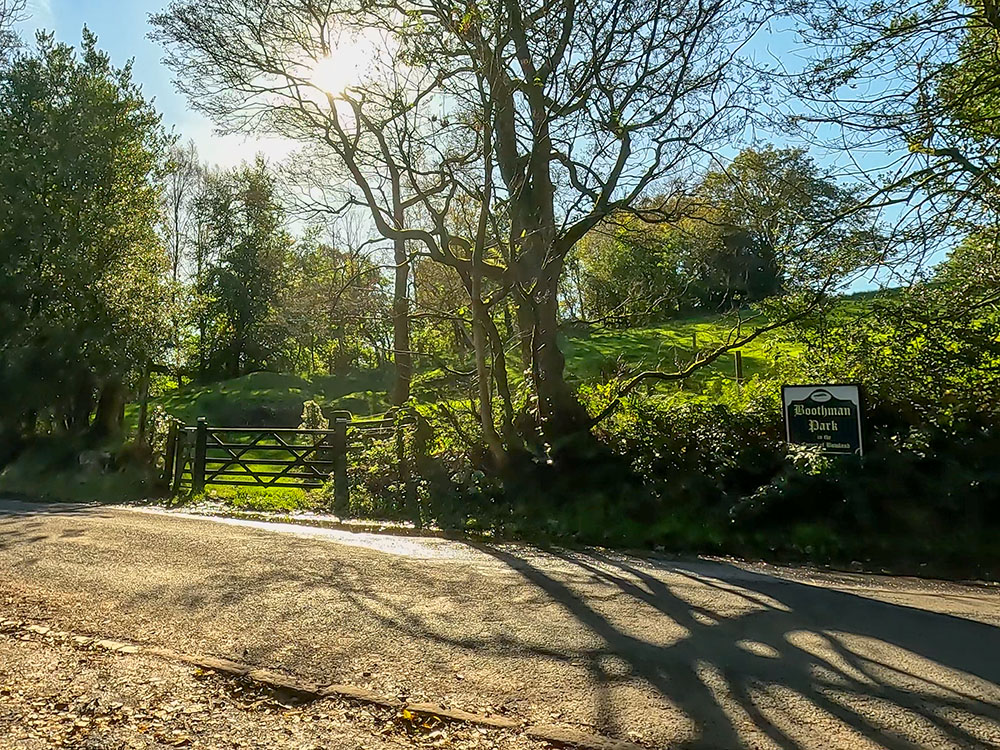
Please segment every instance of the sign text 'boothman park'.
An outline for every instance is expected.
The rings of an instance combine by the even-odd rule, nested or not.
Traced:
[[[861,405],[860,391],[857,385],[787,385],[782,387],[783,410],[787,442],[795,444],[819,446],[823,453],[861,455],[863,451],[862,440]]]

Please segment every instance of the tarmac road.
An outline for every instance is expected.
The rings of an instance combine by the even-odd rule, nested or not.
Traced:
[[[40,505],[0,500],[0,616],[34,618],[63,628],[240,660],[329,683],[349,683],[397,696],[580,728],[656,748],[1000,748],[1000,588],[899,578],[819,573],[722,561],[658,561],[603,552],[544,552],[527,546],[470,544],[443,540],[363,534],[265,523],[226,521],[107,506]]]

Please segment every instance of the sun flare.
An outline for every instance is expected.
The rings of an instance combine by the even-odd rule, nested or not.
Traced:
[[[360,84],[372,71],[375,59],[378,53],[377,38],[372,32],[361,32],[353,35],[344,34],[335,44],[331,44],[331,51],[329,55],[316,61],[312,68],[311,77],[312,84],[325,93],[339,94],[349,87]]]

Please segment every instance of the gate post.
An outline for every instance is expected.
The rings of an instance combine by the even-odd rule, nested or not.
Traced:
[[[178,433],[174,457],[174,461],[171,468],[170,479],[170,490],[172,494],[177,494],[180,490],[183,472],[189,458],[191,449],[189,437],[189,432],[182,424],[178,426]]]
[[[334,513],[342,518],[349,512],[349,494],[350,494],[347,459],[347,428],[349,416],[342,412],[334,413],[332,439],[334,455]]]
[[[161,477],[161,481],[167,485],[168,489],[172,488],[175,465],[175,458],[177,450],[178,432],[178,421],[171,419],[169,426],[164,455],[164,465]]]
[[[194,457],[192,471],[192,493],[196,495],[204,492],[205,482],[206,456],[207,450],[207,433],[208,431],[206,417],[198,417],[196,431]]]

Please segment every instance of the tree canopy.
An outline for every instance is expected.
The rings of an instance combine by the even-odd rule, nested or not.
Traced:
[[[162,344],[165,301],[162,279],[164,252],[156,231],[159,220],[158,178],[167,141],[159,118],[133,81],[130,66],[115,68],[86,29],[79,52],[42,34],[35,50],[19,52],[0,74],[0,235],[0,374],[9,392],[20,392],[19,398],[5,401],[3,417],[5,427],[45,419],[65,428],[86,428],[98,389],[107,408],[99,411],[99,425],[112,431],[120,421],[124,395],[121,385],[154,357]]]

